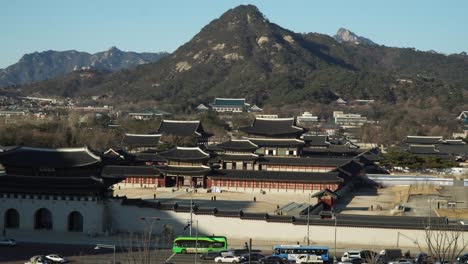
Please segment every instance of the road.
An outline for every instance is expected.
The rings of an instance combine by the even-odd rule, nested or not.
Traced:
[[[93,246],[54,244],[32,243],[19,243],[13,247],[0,247],[0,263],[17,264],[22,264],[28,261],[32,256],[39,255],[44,255],[54,253],[60,254],[68,258],[71,263],[90,264],[108,264],[112,263],[113,257],[113,253],[112,249],[105,249],[95,250]],[[165,249],[160,250],[153,250],[151,254],[152,263],[163,263],[167,260],[172,263],[177,264],[191,264],[195,263],[195,254],[172,254],[171,250]],[[128,259],[133,258],[138,258],[141,254],[137,251],[131,254],[124,250],[119,250],[118,248],[116,255],[116,262],[125,263],[133,263]],[[214,263],[213,260],[203,260],[196,258],[197,263]],[[266,253],[271,255],[271,250]]]

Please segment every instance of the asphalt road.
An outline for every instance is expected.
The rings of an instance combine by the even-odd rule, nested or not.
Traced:
[[[56,244],[28,243],[19,243],[15,246],[11,247],[0,247],[0,263],[22,264],[28,261],[32,256],[39,255],[45,255],[53,253],[57,253],[67,257],[70,261],[70,263],[91,264],[110,264],[113,260],[113,253],[112,249],[105,249],[95,250],[93,246]],[[204,263],[214,263],[213,260],[202,260],[197,257],[195,261],[195,254],[173,254],[169,249],[165,249],[161,250],[153,250],[151,254],[151,263],[161,264],[168,260],[168,262],[176,264],[183,264]],[[116,256],[116,262],[125,263],[133,263],[128,260],[132,257],[138,258],[140,256],[140,252],[136,251],[130,255],[127,251],[117,249]],[[271,251],[266,253],[271,253]]]

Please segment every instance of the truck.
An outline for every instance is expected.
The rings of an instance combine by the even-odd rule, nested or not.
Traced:
[[[324,262],[321,258],[320,256],[307,254],[303,254],[298,256],[297,255],[295,262],[297,264],[323,264]]]
[[[381,260],[381,262],[386,263],[402,258],[402,250],[400,249],[385,249],[380,252]]]

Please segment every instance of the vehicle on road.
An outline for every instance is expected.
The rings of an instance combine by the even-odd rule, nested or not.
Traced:
[[[367,263],[366,261],[361,258],[352,258],[347,261],[341,261],[337,263],[339,264],[358,264]]]
[[[361,256],[360,251],[356,251],[352,250],[354,251],[348,251],[344,252],[341,258],[341,261],[344,262],[351,262],[352,259],[361,258]]]
[[[428,253],[421,252],[419,253],[417,253],[415,257],[414,262],[417,264],[426,264],[430,262],[430,257],[426,254]]]
[[[240,261],[240,257],[238,256],[229,255],[227,256],[220,256],[215,258],[214,261],[218,263],[239,263]]]
[[[296,257],[295,263],[302,264],[322,263],[323,263],[323,260],[319,259],[319,256],[306,254],[304,254]]]
[[[259,260],[260,263],[263,264],[289,264],[290,262],[286,259],[279,256],[271,255],[273,256],[267,256]]]
[[[217,251],[211,251],[213,252],[209,252],[201,254],[200,255],[200,259],[205,260],[213,260],[217,257],[221,256],[221,253]]]
[[[461,255],[458,257],[457,257],[456,261],[457,259],[457,263],[462,264],[467,264],[468,262],[468,253],[464,253],[466,254]]]
[[[381,262],[386,263],[387,263],[398,260],[402,258],[402,253],[401,249],[385,249],[380,252],[381,258]]]
[[[413,264],[413,261],[410,259],[397,259],[399,260],[392,261],[387,264]]]
[[[173,244],[172,253],[205,253],[215,251],[227,250],[227,241],[226,237],[220,236],[212,236],[194,237],[190,237],[180,236],[175,239]]]
[[[0,241],[0,246],[14,246],[16,245],[16,241],[13,239],[3,239],[1,240]]]
[[[275,245],[273,248],[273,255],[278,256],[291,262],[295,262],[298,256],[306,255],[315,256],[315,263],[323,263],[329,261],[329,248],[324,246],[313,246],[291,245]]]
[[[259,253],[250,253],[250,256],[249,254],[245,254],[241,256],[240,260],[242,261],[240,262],[248,262],[249,260],[249,256],[251,261],[257,261],[265,257],[265,256]]]
[[[32,257],[31,257],[28,263],[29,264],[51,264],[56,263],[51,260],[47,258],[43,255],[37,255]]]
[[[68,261],[67,259],[59,254],[50,254],[44,257],[54,262],[59,263],[67,263]]]

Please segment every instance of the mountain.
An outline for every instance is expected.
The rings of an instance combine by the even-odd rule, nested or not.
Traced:
[[[126,52],[119,50],[115,46],[106,51],[93,54],[71,50],[72,51],[52,51],[36,52],[24,55],[18,62],[4,69],[0,69],[0,87],[23,84],[52,78],[66,74],[78,69],[97,69],[113,71],[123,69],[132,68],[138,65],[155,62],[168,54],[164,52],[156,53],[146,53]]]
[[[338,42],[332,37],[316,33],[301,34],[293,32],[269,21],[254,5],[241,5],[228,11],[204,27],[192,39],[158,62],[140,65],[133,69],[108,73],[89,70],[77,72],[54,79],[23,86],[17,89],[23,93],[30,95],[83,96],[106,94],[117,100],[137,102],[147,100],[169,105],[177,110],[184,111],[201,102],[206,102],[215,97],[244,97],[254,104],[280,106],[286,104],[295,105],[306,102],[331,103],[339,97],[347,99],[373,99],[385,103],[393,103],[400,101],[420,102],[425,100],[449,97],[456,100],[446,105],[454,105],[463,100],[468,84],[468,62],[463,58],[419,51],[411,48],[395,48],[376,45],[358,45],[348,42]]]
[[[333,37],[339,42],[348,42],[356,44],[371,45],[378,45],[369,39],[361,36],[356,35],[356,34],[349,30],[341,27]]]

